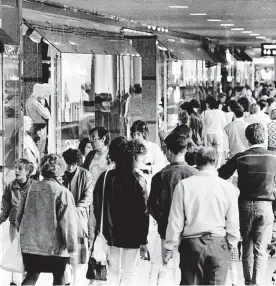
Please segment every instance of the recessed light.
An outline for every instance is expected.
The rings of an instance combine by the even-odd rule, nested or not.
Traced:
[[[257,36],[256,39],[266,39],[266,37],[264,36]]]
[[[232,31],[243,31],[245,29],[243,28],[231,28]]]
[[[169,38],[168,41],[169,42],[175,42],[175,39],[173,39]]]
[[[169,6],[169,8],[176,9],[187,9],[188,7],[189,6],[177,5],[171,5],[173,6]]]
[[[191,16],[205,16],[208,14],[204,13],[190,13]]]
[[[250,36],[260,36],[260,34],[255,33],[251,33],[253,34],[250,34]]]
[[[220,26],[229,27],[234,26],[234,24],[228,23],[223,23],[225,24],[220,24]]]
[[[207,21],[212,22],[221,22],[223,20],[219,19],[207,19]]]
[[[251,31],[242,31],[241,33],[247,34],[251,34],[253,32]]]

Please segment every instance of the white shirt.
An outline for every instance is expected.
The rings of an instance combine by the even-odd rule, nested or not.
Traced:
[[[214,109],[212,110],[208,110],[204,111],[201,115],[201,117],[203,124],[203,133],[204,135],[211,134],[223,135],[223,130],[227,123],[225,113],[222,111],[218,109]]]
[[[226,237],[230,244],[236,245],[240,238],[239,225],[239,220],[238,199],[237,195],[239,192],[235,186],[229,182],[218,177],[217,172],[204,170],[193,176],[180,181],[177,185],[174,192],[169,218],[166,234],[166,239],[165,248],[169,251],[173,251],[179,245],[180,239],[185,239],[199,237],[207,233],[216,236]]]

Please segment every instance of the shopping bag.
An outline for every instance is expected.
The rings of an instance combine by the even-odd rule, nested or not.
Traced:
[[[21,249],[20,240],[20,236],[21,235],[17,234],[14,239],[10,246],[6,252],[0,264],[0,267],[7,271],[12,272],[23,273],[25,270]]]
[[[86,273],[86,278],[90,280],[106,281],[107,279],[107,265],[104,265],[98,262],[93,258],[91,257],[89,260],[87,274]]]
[[[167,266],[164,266],[159,269],[157,280],[157,285],[160,286],[174,286],[175,284],[174,279],[175,281],[174,269]]]
[[[103,265],[107,264],[108,256],[109,258],[109,253],[110,249],[108,244],[102,233],[99,233],[96,238],[94,243],[93,250],[91,256],[93,258],[98,262],[102,264]]]

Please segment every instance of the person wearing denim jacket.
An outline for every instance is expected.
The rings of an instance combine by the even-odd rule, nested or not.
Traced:
[[[61,178],[66,168],[66,164],[61,155],[50,154],[43,157],[41,164],[41,172],[44,178],[43,181],[33,184],[28,193],[24,201],[23,199],[18,211],[17,222],[18,228],[20,225],[20,241],[24,264],[27,272],[27,275],[21,285],[35,285],[40,273],[45,272],[53,273],[54,279],[54,285],[64,285],[64,271],[67,263],[69,263],[69,254],[75,252],[78,244],[77,235],[77,217],[75,204],[73,196],[70,191],[63,186],[61,182]]]

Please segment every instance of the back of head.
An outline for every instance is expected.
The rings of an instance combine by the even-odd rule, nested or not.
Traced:
[[[244,112],[248,112],[249,110],[250,103],[248,99],[245,97],[241,97],[238,101],[239,104],[243,107],[244,111]]]
[[[109,156],[110,160],[116,164],[116,167],[123,167],[125,166],[124,159],[124,154],[126,146],[128,142],[127,138],[124,136],[118,136],[111,141],[109,148]]]
[[[140,84],[134,84],[133,88],[133,92],[136,94],[141,94],[142,92],[142,88]]]
[[[139,132],[143,134],[144,139],[148,139],[147,138],[149,134],[148,124],[145,122],[141,120],[138,120],[134,122],[131,127],[130,130],[131,135],[137,133],[135,132]]]
[[[246,128],[245,133],[246,137],[248,141],[251,145],[259,144],[263,144],[265,139],[265,129],[262,123],[253,123]]]
[[[190,117],[187,111],[185,110],[183,110],[179,112],[178,116],[178,120],[180,123],[181,124],[185,125],[189,125],[189,119]]]
[[[230,109],[232,111],[239,105],[237,101],[235,100],[230,100],[227,104],[227,105]]]
[[[63,157],[67,165],[77,164],[79,166],[83,165],[82,164],[82,156],[81,152],[77,149],[68,148],[64,153],[63,151]]]
[[[176,154],[181,153],[185,151],[187,146],[187,138],[185,135],[178,133],[177,133],[173,132],[175,133],[170,133],[165,139],[165,143],[168,150],[172,152],[172,153],[176,155]]]
[[[257,103],[259,106],[261,110],[262,110],[268,107],[268,104],[266,100],[261,99],[261,101],[260,99]]]
[[[190,115],[193,113],[193,107],[191,103],[189,102],[184,102],[180,107],[182,110],[187,112],[189,116]],[[180,113],[182,112],[181,110]]]
[[[109,130],[104,127],[96,127],[90,130],[89,131],[89,135],[92,135],[96,130],[97,132],[99,137],[101,140],[104,136],[105,138],[104,144],[107,146],[109,145],[110,141],[110,134]]]
[[[50,154],[46,155],[41,159],[40,168],[41,173],[44,178],[57,178],[63,176],[66,169],[66,163],[62,156],[58,154]]]
[[[258,104],[253,103],[254,104],[252,104],[249,106],[249,110],[250,114],[257,114],[259,112],[260,108]]]
[[[244,116],[243,115],[244,110],[242,106],[238,104],[233,110],[232,110],[235,115],[236,118],[240,118]]]
[[[213,109],[217,109],[218,107],[218,105],[216,99],[212,96],[207,96],[206,100],[206,104],[208,104],[208,105],[211,110]]]
[[[199,109],[200,108],[200,104],[198,100],[194,99],[193,98],[190,102],[190,104],[191,104],[193,108],[195,108]]]
[[[269,106],[273,105],[271,104],[275,102],[275,99],[270,97],[270,99],[269,97],[266,101],[268,105]]]
[[[200,148],[196,156],[196,163],[197,167],[201,168],[207,165],[211,165],[216,166],[218,159],[218,152],[216,148],[210,147],[203,147],[201,148]]]
[[[126,169],[126,170],[133,171],[133,169],[134,169],[139,156],[142,156],[146,154],[147,152],[147,150],[145,146],[137,140],[131,140],[127,142],[127,143],[124,150],[124,154],[123,158]]]

